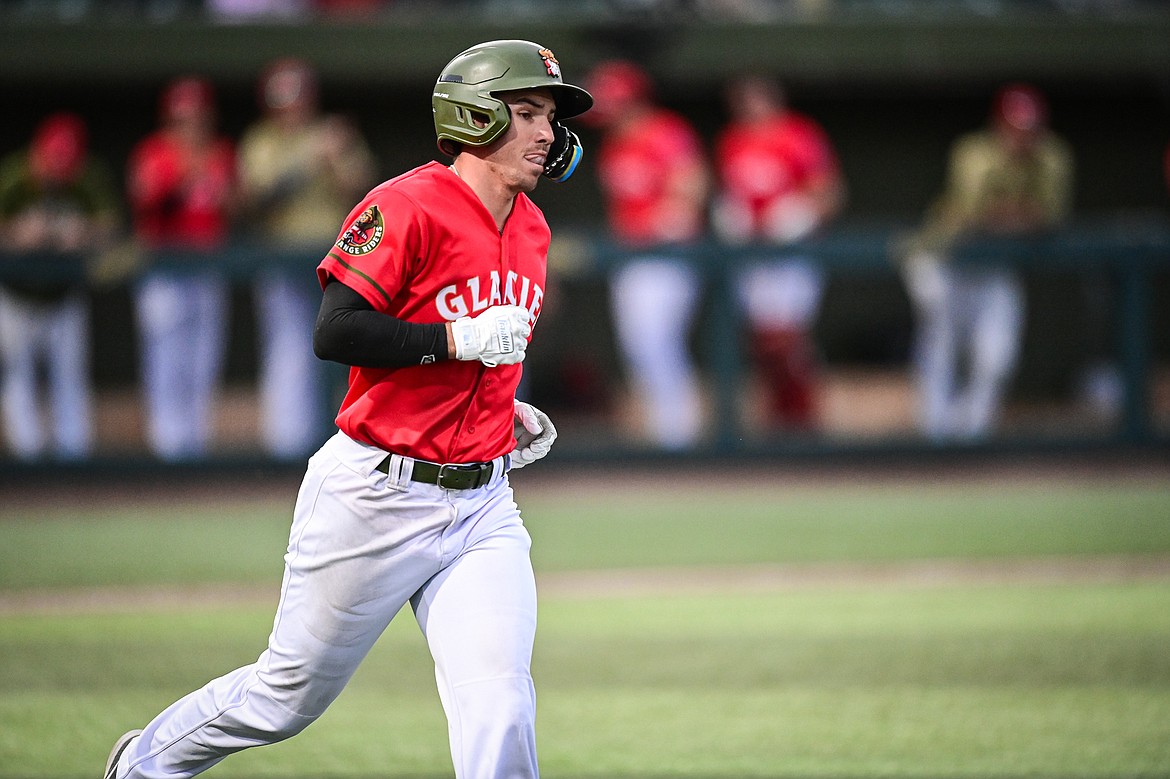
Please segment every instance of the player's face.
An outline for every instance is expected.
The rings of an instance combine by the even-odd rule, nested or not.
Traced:
[[[550,91],[545,88],[504,93],[499,96],[508,107],[511,118],[510,124],[500,140],[492,146],[489,159],[507,186],[515,191],[530,192],[535,188],[542,173],[553,137],[552,124],[555,114],[555,102]]]

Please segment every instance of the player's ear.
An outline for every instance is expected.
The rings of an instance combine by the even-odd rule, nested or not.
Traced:
[[[544,172],[545,176],[556,182],[563,182],[569,179],[575,171],[580,162],[583,155],[583,148],[577,135],[559,122],[554,120],[552,126],[554,137],[549,149]]]

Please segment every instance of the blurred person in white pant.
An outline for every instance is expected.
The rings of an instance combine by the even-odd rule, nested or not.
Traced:
[[[808,431],[816,428],[819,405],[819,361],[812,335],[825,285],[825,273],[814,258],[797,253],[791,245],[815,235],[839,213],[844,203],[845,189],[837,157],[823,128],[810,118],[789,108],[782,86],[765,76],[750,74],[733,79],[725,89],[730,118],[715,140],[715,157],[719,186],[713,209],[713,227],[721,239],[732,244],[759,243],[776,249],[769,260],[746,268],[737,278],[737,287],[747,323],[749,350],[764,383],[768,427],[786,431]]]
[[[246,130],[239,145],[239,180],[244,220],[268,247],[305,251],[306,257],[314,257],[333,242],[339,224],[355,202],[374,182],[374,159],[356,127],[344,116],[320,113],[316,73],[307,62],[286,58],[271,64],[259,80],[259,99],[265,116]],[[309,454],[320,445],[328,420],[323,389],[324,375],[312,352],[312,331],[321,295],[312,275],[295,268],[273,268],[261,272],[254,285],[260,356],[259,377],[261,436],[266,450],[276,457],[291,458]]]
[[[90,357],[89,302],[85,279],[53,275],[51,266],[26,268],[21,278],[5,278],[0,287],[0,397],[8,446],[18,458],[32,460],[49,454],[60,459],[80,459],[90,454],[93,444]],[[88,131],[83,119],[65,111],[42,120],[28,149],[10,155],[0,165],[0,245],[39,266],[60,253],[90,253],[106,247],[117,229],[120,211],[112,178],[104,163],[88,154]],[[48,403],[43,402],[39,376],[44,370]]]
[[[1006,262],[959,263],[951,256],[965,241],[1035,236],[1060,226],[1071,210],[1073,159],[1068,145],[1048,129],[1048,105],[1040,92],[1030,85],[1014,84],[1003,87],[994,100],[990,127],[960,137],[952,146],[945,192],[933,206],[921,232],[912,239],[904,264],[906,283],[917,317],[916,367],[920,396],[920,428],[934,440],[978,440],[990,434],[997,422],[1006,389],[1016,370],[1025,318],[1025,295],[1020,271]]]
[[[666,449],[682,449],[693,445],[701,436],[704,421],[699,379],[687,343],[700,300],[701,271],[684,260],[669,258],[655,248],[666,244],[683,245],[699,241],[705,233],[710,174],[699,135],[685,118],[654,103],[649,75],[633,62],[613,61],[600,64],[590,76],[588,88],[597,101],[587,119],[604,130],[597,166],[613,239],[631,249],[633,255],[611,277],[611,300],[617,339],[651,442]]]
[[[226,350],[228,283],[222,272],[199,257],[180,265],[149,267],[135,287],[135,301],[141,344],[143,382],[146,397],[148,442],[154,454],[169,461],[203,457],[210,449],[215,401]],[[136,238],[147,251],[190,250],[209,252],[225,246],[235,202],[235,151],[230,139],[215,132],[214,90],[209,82],[199,77],[183,77],[172,82],[163,93],[161,104],[161,128],[141,141],[132,151],[126,178]]]

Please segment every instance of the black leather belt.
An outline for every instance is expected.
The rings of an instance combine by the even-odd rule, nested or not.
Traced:
[[[485,485],[492,479],[494,465],[492,461],[466,464],[441,464],[415,459],[411,475],[413,481],[434,484],[446,489],[474,489]],[[376,465],[376,470],[388,475],[391,461],[394,455],[389,455]]]

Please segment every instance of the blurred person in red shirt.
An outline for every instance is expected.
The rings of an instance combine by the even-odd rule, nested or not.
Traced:
[[[614,271],[611,281],[611,299],[617,339],[649,438],[658,446],[678,450],[694,444],[702,434],[703,416],[699,381],[687,343],[699,302],[701,275],[698,268],[658,251],[662,245],[694,243],[704,237],[710,175],[700,136],[686,118],[655,103],[649,74],[634,62],[616,60],[599,64],[587,81],[596,103],[586,119],[604,130],[596,164],[612,238],[633,251],[628,261]]]
[[[741,302],[749,325],[751,352],[767,389],[766,402],[769,425],[780,429],[805,430],[816,428],[818,364],[811,335],[823,293],[824,274],[811,257],[803,256],[789,245],[812,236],[840,212],[846,192],[835,152],[824,129],[812,119],[788,108],[782,86],[764,76],[746,75],[730,82],[725,92],[731,118],[716,138],[714,153],[719,185],[713,208],[713,226],[720,239],[734,244],[759,243],[776,247],[772,259],[745,269],[736,279]]]
[[[134,291],[141,342],[143,378],[148,414],[148,442],[156,455],[171,460],[204,456],[210,443],[213,407],[226,349],[226,319],[228,311],[228,284],[220,271],[196,258],[184,265],[169,263],[147,269]],[[141,141],[130,154],[127,183],[135,235],[144,249],[164,253],[168,250],[214,250],[223,246],[228,237],[235,195],[235,154],[232,142],[216,132],[215,96],[211,84],[202,78],[186,77],[173,81],[161,95],[161,128]]]

